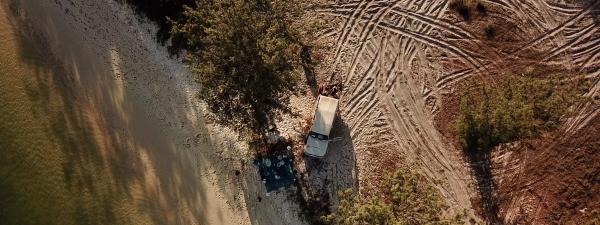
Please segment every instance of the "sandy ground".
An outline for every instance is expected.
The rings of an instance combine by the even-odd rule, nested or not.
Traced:
[[[113,164],[127,172],[119,175],[124,181],[114,177],[115,185],[131,191],[131,200],[156,224],[304,224],[298,213],[298,205],[289,200],[285,192],[268,197],[264,196],[264,189],[246,153],[246,147],[238,141],[234,132],[210,123],[210,115],[205,115],[203,106],[195,96],[199,87],[194,83],[188,70],[179,60],[168,57],[166,49],[157,45],[153,38],[154,27],[138,19],[129,8],[113,1],[80,1],[58,0],[53,1],[11,0],[2,6],[9,10],[18,29],[22,29],[22,33],[39,35],[39,46],[48,49],[53,58],[64,64],[64,72],[56,88],[68,88],[73,90],[70,97],[77,110],[74,120],[84,123],[98,145],[102,160],[108,164]],[[241,175],[235,176],[235,170],[241,171]],[[262,203],[256,200],[262,196]]]
[[[439,97],[444,91],[436,85],[445,71],[442,65],[431,59],[430,54],[440,48],[461,55],[460,49],[448,48],[444,41],[439,38],[439,29],[455,28],[455,26],[440,19],[447,11],[447,2],[441,1],[356,1],[352,2],[328,3],[317,10],[319,14],[334,21],[336,26],[322,35],[322,39],[331,43],[332,55],[327,63],[333,68],[332,79],[344,83],[344,90],[341,106],[341,115],[348,128],[355,154],[359,189],[364,195],[376,187],[383,174],[399,163],[408,163],[438,183],[439,189],[447,201],[453,212],[471,211],[470,199],[474,193],[470,185],[470,177],[466,164],[459,159],[453,146],[446,143],[434,125],[433,119],[440,106]]]
[[[592,81],[592,87],[587,96],[599,95],[600,51],[598,43],[598,0],[567,3],[563,1],[483,1],[491,9],[486,16],[467,23],[449,9],[448,1],[365,1],[326,2],[316,12],[334,26],[322,32],[320,39],[328,48],[316,76],[306,78],[324,83],[338,81],[344,85],[340,111],[332,136],[341,137],[341,141],[332,143],[324,160],[307,164],[305,174],[311,184],[332,194],[339,189],[353,188],[365,195],[377,187],[382,174],[404,159],[435,182],[453,211],[473,213],[471,199],[478,194],[468,164],[459,157],[460,152],[446,132],[453,115],[447,111],[456,107],[456,102],[446,101],[466,81],[492,82],[509,68],[521,71],[529,66],[552,69],[556,67],[584,75]],[[94,131],[100,139],[108,139],[107,145],[132,150],[132,167],[140,169],[143,179],[134,178],[130,185],[139,189],[139,201],[149,202],[146,206],[150,212],[158,214],[155,223],[184,224],[302,224],[296,213],[298,207],[286,200],[287,195],[282,193],[258,203],[256,199],[263,190],[253,169],[246,160],[232,160],[244,154],[244,147],[236,141],[232,132],[212,124],[194,97],[196,88],[183,64],[167,57],[164,49],[157,46],[151,38],[152,28],[139,22],[127,8],[107,0],[74,2],[65,0],[41,3],[32,0],[14,3],[24,19],[29,21],[50,40],[48,45],[72,72],[70,82],[79,89],[78,101],[90,109],[89,119],[98,125]],[[577,115],[567,120],[562,130],[570,134],[576,134],[594,121],[600,111],[594,102],[580,107]],[[292,98],[292,104],[302,117],[310,115],[315,92]],[[519,192],[509,199],[504,210],[508,220],[514,220],[515,205],[526,204],[527,192]],[[300,134],[294,128],[300,119],[294,118],[278,124],[285,135],[292,136]],[[487,22],[498,26],[498,38],[486,40],[482,32]],[[232,173],[237,169],[244,171],[239,179]],[[104,155],[117,153],[106,146]],[[541,200],[532,207],[542,208]]]
[[[591,81],[592,87],[586,96],[599,96],[599,51],[598,1],[480,1],[488,7],[487,15],[472,10],[472,21],[465,21],[449,8],[450,1],[377,1],[366,0],[360,1],[326,2],[316,10],[318,14],[334,25],[319,38],[330,46],[331,53],[324,62],[334,74],[329,73],[320,80],[341,81],[344,85],[341,108],[342,120],[349,128],[353,155],[356,160],[357,185],[360,192],[367,192],[377,185],[377,179],[397,157],[405,158],[433,181],[442,180],[438,186],[453,210],[467,209],[472,215],[472,198],[478,195],[469,164],[459,157],[461,153],[450,130],[452,121],[456,117],[457,101],[446,101],[451,96],[456,98],[457,91],[466,85],[475,85],[479,82],[493,82],[508,73],[519,74],[530,70],[540,74],[564,73],[581,74]],[[570,135],[589,125],[600,112],[595,101],[576,108],[577,115],[566,120],[563,130]],[[495,38],[486,38],[484,28],[488,25],[496,26]],[[521,198],[506,197],[511,201],[508,205],[520,205]],[[505,209],[509,216],[508,221],[514,220],[515,209]],[[330,151],[345,151],[349,148],[330,148]]]

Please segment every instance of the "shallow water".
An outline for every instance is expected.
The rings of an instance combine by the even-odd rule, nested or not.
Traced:
[[[268,197],[259,203],[255,200],[264,193],[264,188],[253,168],[245,167],[239,157],[246,152],[230,130],[205,123],[204,109],[196,97],[198,88],[188,68],[177,59],[169,58],[166,48],[159,46],[152,35],[153,26],[136,17],[131,9],[112,0],[82,1],[59,0],[51,1],[25,0],[0,1],[2,28],[0,68],[0,150],[0,224],[219,224],[301,224],[296,204],[290,204],[285,195]],[[234,175],[235,170],[243,171],[239,176]]]
[[[85,115],[86,108],[73,99],[73,93],[65,84],[67,70],[62,67],[61,63],[51,57],[36,35],[26,30],[7,12],[8,6],[2,3],[0,9],[0,77],[0,146],[0,224],[14,225],[39,224],[133,224],[148,223],[149,217],[137,209],[126,193],[118,189],[111,178],[114,167],[103,162],[99,153],[98,138],[91,134],[89,125],[80,117]]]
[[[1,93],[0,144],[2,155],[0,162],[0,224],[18,225],[35,224],[249,224],[248,213],[243,202],[248,193],[232,182],[233,168],[213,164],[219,160],[195,97],[195,85],[183,64],[173,59],[147,34],[145,25],[138,22],[130,10],[110,0],[74,2],[66,1],[42,2],[34,0],[0,1],[2,26],[0,89]]]

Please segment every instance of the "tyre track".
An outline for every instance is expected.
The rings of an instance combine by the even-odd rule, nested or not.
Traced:
[[[407,18],[413,19],[420,22],[439,29],[445,31],[446,31],[459,38],[470,40],[474,39],[476,37],[472,33],[462,28],[452,24],[436,18],[432,18],[428,16],[406,10],[395,8],[393,8],[392,11],[394,13]]]
[[[448,197],[449,205],[458,206],[454,209],[470,208],[466,185],[449,161],[448,153],[437,132],[431,123],[431,112],[435,107],[426,107],[425,89],[429,89],[428,95],[434,94],[436,78],[427,73],[414,73],[412,67],[419,65],[413,62],[419,61],[424,66],[429,58],[423,53],[432,49],[449,52],[467,65],[480,68],[481,63],[477,57],[438,37],[435,33],[444,32],[455,36],[460,39],[469,40],[474,38],[473,34],[439,18],[447,8],[447,2],[437,1],[421,1],[409,0],[390,3],[376,2],[356,2],[337,4],[318,9],[317,13],[344,19],[344,27],[336,43],[335,57],[337,66],[341,59],[348,59],[344,79],[346,98],[342,98],[342,115],[347,119],[352,137],[360,143],[367,143],[360,140],[371,134],[363,132],[370,129],[373,116],[377,111],[387,124],[396,124],[377,128],[377,132],[392,133],[400,148],[396,151],[409,153],[412,160],[421,164],[425,173],[432,179],[447,178],[451,184],[447,187],[439,187],[443,194]],[[403,99],[405,107],[399,108],[395,98]],[[400,115],[400,122],[391,114]],[[417,156],[413,153],[423,151],[422,156]],[[427,143],[431,139],[436,139],[436,143]],[[358,44],[349,46],[350,41]],[[428,88],[429,82],[434,86]],[[386,113],[382,113],[381,109],[385,109]],[[363,146],[369,148],[374,146]]]
[[[445,41],[434,38],[427,35],[418,33],[404,28],[392,26],[391,24],[384,22],[379,23],[376,27],[389,31],[393,33],[411,38],[421,43],[444,50],[457,56],[466,63],[476,68],[479,68],[483,66],[479,59],[478,59],[470,53],[467,52]],[[347,17],[346,15],[337,13],[325,13],[328,15],[342,17]],[[363,17],[362,20],[367,22],[369,18]]]
[[[568,42],[563,45],[556,48],[546,55],[542,60],[543,61],[551,60],[550,59],[580,43],[581,43],[592,36],[598,31],[598,27],[595,24],[591,23],[582,29],[572,34],[567,34],[566,37],[570,39]]]
[[[588,52],[592,53],[582,64],[582,68],[586,68],[591,67],[596,65],[594,64],[600,64],[600,41],[599,39],[596,43],[597,44],[599,44]]]
[[[575,109],[578,113],[574,116],[569,118],[562,127],[566,134],[573,134],[579,130],[583,128],[599,114],[600,114],[600,105],[596,102],[592,101],[586,103],[582,106]],[[594,83],[588,92],[583,96],[587,97],[600,96],[600,77],[597,77],[594,82]],[[594,73],[596,74],[600,74],[600,69]]]
[[[554,12],[558,12],[567,15],[573,15],[579,12],[580,10],[580,8],[576,7],[571,7],[567,5],[561,5],[557,3],[548,2],[546,1],[542,1],[542,5],[543,4],[548,8],[554,11]]]
[[[388,121],[393,125],[393,131],[399,136],[409,136],[404,140],[409,142],[403,147],[417,152],[424,150],[426,156],[417,156],[417,161],[420,161],[429,176],[434,177],[446,176],[454,186],[450,188],[443,186],[440,188],[445,195],[449,197],[449,202],[456,203],[461,201],[460,196],[465,193],[457,193],[456,186],[460,186],[460,182],[455,181],[456,176],[439,174],[441,170],[446,171],[456,171],[447,162],[447,151],[444,155],[438,146],[443,144],[439,143],[435,144],[431,144],[425,140],[436,139],[437,135],[428,135],[427,139],[421,132],[430,130],[423,126],[422,119],[411,119],[416,115],[428,115],[428,113],[423,113],[416,108],[424,109],[423,99],[418,97],[423,95],[419,91],[411,88],[418,85],[413,83],[411,76],[407,73],[403,73],[404,77],[401,82],[396,82],[395,86],[402,85],[402,88],[386,88],[385,93],[379,97],[385,99],[383,105],[390,114],[395,116],[388,117]],[[402,42],[404,51],[410,55],[400,65],[407,65],[402,67],[408,69],[414,60],[417,53],[413,38],[409,38]],[[398,104],[394,103],[392,96],[399,96],[411,103],[404,103],[412,106],[410,109],[405,107],[398,107]],[[446,5],[440,7],[432,7],[429,12],[434,12],[438,10],[437,16],[441,15],[442,10]],[[432,31],[431,26],[419,24],[422,30]],[[420,82],[423,77],[416,76],[417,82]],[[461,191],[467,190],[463,185]],[[399,92],[407,94],[393,94]]]
[[[562,31],[567,27],[575,25],[576,22],[582,19],[589,14],[589,9],[594,7],[600,3],[600,1],[595,1],[595,2],[581,10],[574,16],[568,19],[556,27],[544,33],[538,37],[534,38],[533,40],[519,48],[515,51],[510,53],[510,55],[516,55],[524,50],[534,46],[540,43],[545,40],[550,38],[556,35]]]
[[[353,12],[351,16],[348,16],[341,33],[336,42],[335,58],[335,62],[338,62],[340,58],[340,53],[344,45],[346,45],[349,39],[348,37],[352,32],[355,28],[358,20],[357,18],[362,18],[366,10],[370,7],[373,2],[371,1],[363,0]],[[364,5],[364,7],[360,7]]]
[[[448,155],[447,151],[442,151],[438,146],[444,146],[439,139],[439,135],[431,134],[421,134],[421,132],[429,130],[436,130],[431,127],[427,129],[419,125],[412,117],[416,115],[414,112],[408,115],[402,113],[406,113],[414,111],[403,107],[399,107],[393,100],[393,95],[385,95],[383,98],[390,117],[388,119],[391,123],[394,131],[398,134],[402,134],[404,146],[407,150],[414,151],[415,157],[418,162],[423,165],[424,172],[430,177],[439,177],[442,170],[442,175],[449,179],[450,186],[443,185],[439,187],[449,203],[455,206],[460,205],[464,206],[470,204],[466,202],[469,199],[460,199],[468,195],[466,186],[461,185],[462,183],[452,179],[467,176],[456,172],[456,168],[448,160],[453,158]],[[389,107],[393,107],[391,110]],[[418,121],[421,119],[415,119]]]
[[[371,37],[376,29],[375,29],[386,15],[399,3],[397,2],[392,5],[384,7],[378,10],[378,11],[365,25],[360,35],[360,45],[358,49],[354,54],[351,63],[349,72],[346,75],[346,80],[345,85],[347,85],[351,79],[355,71],[357,64],[358,58],[361,56],[366,45],[367,40]]]
[[[352,96],[348,105],[349,110],[348,117],[352,118],[356,118],[356,120],[352,122],[351,130],[355,130],[356,126],[361,123],[364,118],[364,114],[368,113],[373,107],[376,103],[376,92],[373,90],[376,85],[377,81],[377,76],[380,72],[384,61],[385,50],[387,45],[386,38],[387,37],[383,36],[379,44],[380,48],[376,53],[376,57],[372,60],[370,64],[370,68],[365,72],[365,76],[361,79],[359,84],[351,96]],[[362,106],[366,100],[368,107],[360,109],[358,118],[354,115],[356,111],[359,107],[357,106]],[[361,92],[356,92],[362,84],[366,84],[365,88]],[[372,74],[376,77],[374,79]]]

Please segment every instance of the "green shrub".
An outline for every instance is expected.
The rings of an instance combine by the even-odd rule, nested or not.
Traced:
[[[456,123],[456,129],[463,148],[467,151],[488,151],[500,144],[537,136],[542,132],[555,130],[560,124],[561,117],[567,115],[569,106],[585,100],[580,96],[585,86],[583,79],[563,81],[561,77],[547,79],[529,78],[510,78],[498,88],[488,85],[483,86],[479,97],[472,94],[464,96],[461,103],[461,114]]]
[[[298,74],[294,72],[299,60],[300,45],[296,33],[289,28],[288,11],[291,6],[288,1],[248,0],[233,0],[213,1],[197,0],[195,8],[186,7],[182,20],[173,23],[172,33],[173,38],[183,43],[188,54],[186,58],[190,63],[198,81],[202,86],[200,96],[215,114],[218,122],[240,129],[261,130],[268,124],[273,112],[277,109],[285,109],[285,103],[289,94],[293,90]]]
[[[450,3],[449,7],[454,10],[461,16],[466,20],[470,20],[471,16],[469,4],[467,1],[468,0],[455,0]]]
[[[322,218],[326,224],[347,225],[405,224],[445,224],[449,225],[454,224],[463,224],[459,215],[452,219],[445,219],[443,214],[447,207],[442,198],[435,188],[427,184],[426,180],[422,176],[398,170],[393,174],[386,176],[383,197],[376,197],[372,199],[361,199],[354,195],[350,189],[338,192],[339,205],[333,213]]]
[[[471,19],[471,12],[473,8],[477,10],[480,14],[485,14],[487,13],[487,9],[486,5],[482,2],[481,1],[469,0],[452,0],[449,5],[450,9],[451,9],[457,12],[463,19],[467,21]]]

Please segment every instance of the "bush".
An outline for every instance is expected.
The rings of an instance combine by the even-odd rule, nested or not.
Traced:
[[[483,14],[487,13],[487,9],[484,3],[480,2],[478,2],[477,1],[476,8],[478,12]]]
[[[118,0],[118,2],[124,2],[132,5],[134,9],[138,12],[142,13],[151,20],[157,23],[159,29],[157,32],[157,38],[160,43],[163,44],[170,38],[170,34],[171,24],[169,24],[167,19],[168,17],[178,19],[184,10],[184,6],[194,6],[194,0],[151,0],[153,1],[145,0]],[[177,49],[176,42],[175,45],[170,47],[171,53],[175,53]]]
[[[499,89],[489,85],[484,85],[479,97],[472,94],[464,96],[461,103],[461,114],[456,123],[456,127],[461,144],[466,151],[488,151],[500,144],[514,141],[524,138],[536,137],[542,132],[555,130],[560,124],[561,117],[567,115],[569,106],[581,102],[585,99],[580,95],[585,87],[585,83],[582,78],[575,81],[569,80],[565,81],[560,77],[548,79],[526,78],[509,78]]]
[[[487,38],[491,38],[495,36],[496,34],[496,28],[492,25],[487,25],[485,28],[485,35]]]
[[[455,0],[450,3],[450,8],[454,10],[461,16],[466,20],[470,20],[471,16],[470,12],[470,8],[468,2],[465,0]]]
[[[600,213],[598,211],[594,210],[590,213],[592,213],[592,215],[588,222],[585,223],[585,225],[600,225]]]
[[[273,111],[277,109],[284,109],[288,94],[292,91],[297,78],[294,71],[299,59],[300,44],[294,32],[289,29],[285,10],[290,6],[284,1],[278,1],[276,6],[269,1],[257,0],[235,0],[213,1],[196,0],[196,8],[186,7],[182,21],[173,22],[172,38],[183,41],[188,52],[186,59],[191,63],[192,69],[197,75],[197,80],[202,86],[200,96],[217,116],[218,122],[238,129],[263,130],[269,122]]]
[[[455,10],[463,19],[467,20],[467,21],[471,19],[471,12],[472,8],[474,8],[481,14],[486,14],[487,12],[487,8],[486,6],[483,2],[477,1],[476,4],[474,0],[453,0],[449,5],[450,9]]]
[[[386,185],[383,191],[383,197],[378,197],[371,199],[361,199],[354,195],[350,189],[338,192],[339,204],[337,208],[333,213],[322,218],[326,224],[347,225],[395,224],[462,224],[460,215],[450,220],[444,218],[443,213],[447,208],[442,198],[434,187],[428,185],[422,176],[398,170],[391,175],[388,175],[385,180]]]

